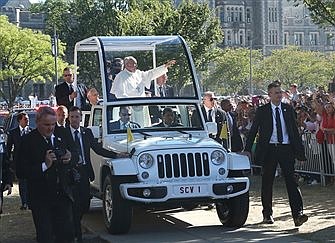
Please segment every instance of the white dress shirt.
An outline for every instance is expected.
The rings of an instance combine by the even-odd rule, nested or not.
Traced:
[[[215,122],[215,108],[214,107],[210,108],[209,108],[205,106],[204,106],[206,113],[206,118],[208,119],[209,118],[208,113],[210,109],[211,111],[211,113],[212,121]]]
[[[280,117],[282,128],[283,140],[282,144],[288,144],[290,143],[288,135],[287,129],[283,115],[283,112],[286,112],[286,109],[282,110],[281,106],[281,102],[278,107],[279,109]],[[276,120],[276,107],[272,102],[271,105],[272,114],[273,124],[273,128],[272,135],[270,139],[270,144],[273,144],[278,143],[277,133]],[[296,121],[291,121],[294,122]]]
[[[85,164],[85,154],[84,150],[83,141],[82,135],[80,131],[80,128],[76,129],[75,129],[70,126],[71,133],[73,138],[73,141],[75,141],[75,131],[78,130],[78,135],[80,143],[82,153],[81,156],[83,164]]]

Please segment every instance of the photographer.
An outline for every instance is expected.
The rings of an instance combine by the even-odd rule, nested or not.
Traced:
[[[56,113],[51,107],[42,107],[37,111],[36,118],[37,128],[22,138],[22,143],[19,152],[19,157],[17,167],[17,174],[21,177],[27,179],[28,189],[28,196],[35,226],[38,242],[73,242],[73,226],[72,209],[73,197],[71,188],[70,177],[68,172],[71,165],[71,153],[67,150],[68,146],[61,138],[54,135],[54,131],[56,124]]]

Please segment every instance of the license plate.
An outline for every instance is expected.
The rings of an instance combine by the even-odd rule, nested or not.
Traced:
[[[174,186],[174,191],[175,195],[180,196],[198,195],[202,195],[207,193],[207,186],[205,185],[187,185],[183,186]]]

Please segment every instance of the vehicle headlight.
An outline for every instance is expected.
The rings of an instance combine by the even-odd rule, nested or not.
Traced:
[[[153,162],[154,160],[152,156],[148,153],[146,153],[142,154],[139,158],[139,165],[144,169],[148,169],[153,166]]]
[[[223,163],[225,159],[225,156],[224,152],[223,152],[219,150],[216,150],[212,152],[211,155],[211,162],[216,165],[219,165]]]

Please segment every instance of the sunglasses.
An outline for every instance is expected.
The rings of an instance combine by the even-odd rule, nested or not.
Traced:
[[[133,114],[127,113],[121,113],[122,116],[131,116]]]
[[[64,77],[72,76],[74,74],[64,74]]]

